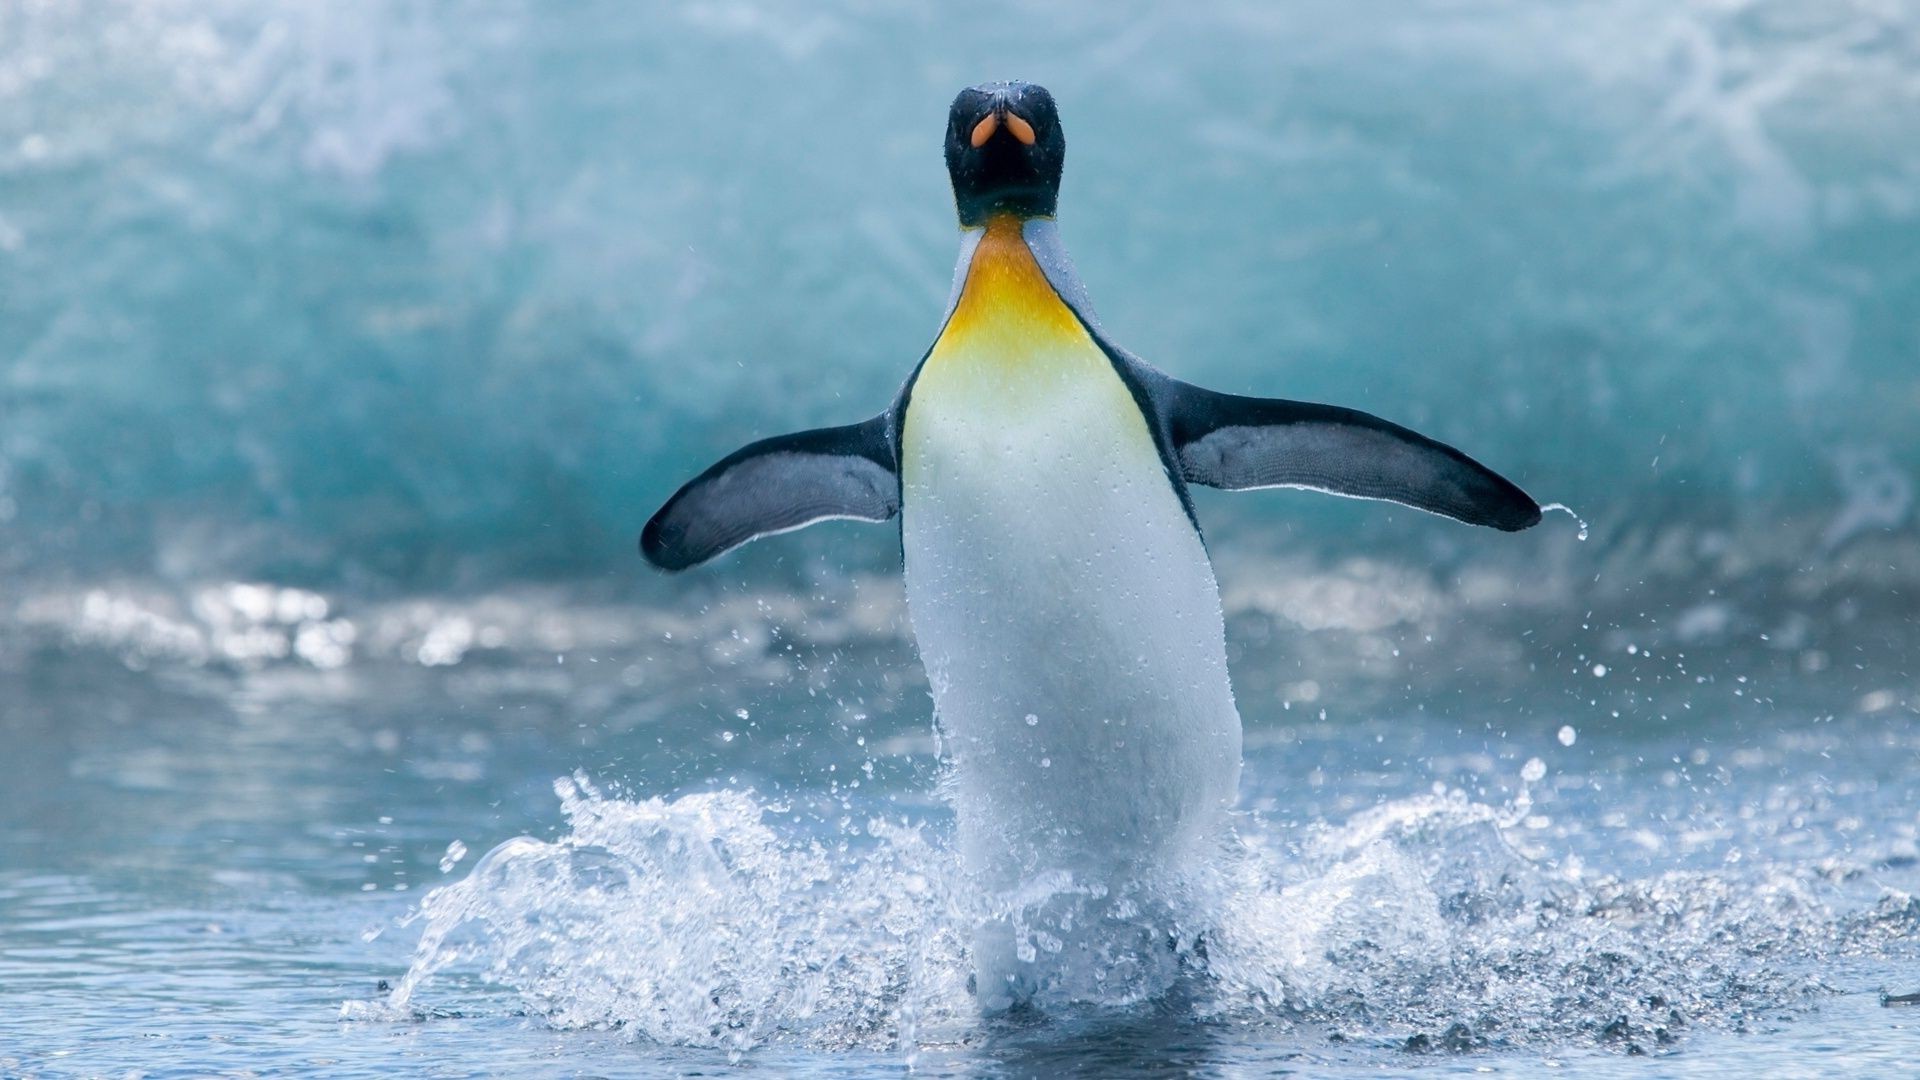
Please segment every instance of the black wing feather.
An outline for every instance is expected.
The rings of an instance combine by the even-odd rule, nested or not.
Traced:
[[[1472,524],[1514,532],[1539,523],[1541,508],[1521,488],[1451,446],[1370,414],[1337,406],[1217,393],[1161,375],[1156,391],[1180,470],[1188,482],[1229,490],[1295,486],[1346,496],[1391,501]]]

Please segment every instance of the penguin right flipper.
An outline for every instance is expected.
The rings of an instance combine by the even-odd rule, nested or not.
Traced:
[[[1215,392],[1155,372],[1151,392],[1157,398],[1180,471],[1186,481],[1232,491],[1293,486],[1351,497],[1391,501],[1468,523],[1512,532],[1528,528],[1542,520],[1539,504],[1515,484],[1451,446],[1370,414],[1337,406],[1287,400],[1254,398]]]
[[[687,569],[758,537],[794,530],[822,520],[847,519],[880,522],[892,518],[900,508],[900,488],[890,436],[890,414],[883,414],[859,424],[805,431],[761,440],[732,453],[683,486],[648,522],[640,537],[640,553],[655,566],[672,572]]]

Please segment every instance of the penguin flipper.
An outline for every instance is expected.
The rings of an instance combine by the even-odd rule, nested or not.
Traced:
[[[1360,411],[1329,405],[1217,393],[1164,376],[1157,387],[1177,463],[1186,481],[1232,491],[1294,486],[1344,496],[1391,501],[1472,524],[1513,532],[1527,528],[1542,520],[1538,503],[1516,485],[1456,449],[1401,426]]]
[[[640,551],[650,564],[667,571],[685,570],[758,537],[794,530],[822,520],[847,519],[885,522],[900,510],[900,493],[887,413],[859,424],[805,431],[761,440],[732,453],[683,486],[646,524],[640,538]]]

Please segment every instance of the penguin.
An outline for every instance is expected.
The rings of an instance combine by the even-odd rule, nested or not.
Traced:
[[[754,539],[833,519],[898,523],[909,617],[947,755],[961,862],[980,899],[971,943],[977,1006],[987,1014],[1038,1002],[1132,999],[1162,991],[1178,973],[1167,943],[1183,916],[1175,899],[1227,834],[1241,769],[1241,725],[1229,679],[1219,590],[1188,491],[1192,484],[1235,491],[1290,487],[1402,504],[1470,524],[1517,532],[1538,523],[1542,508],[1516,485],[1454,448],[1373,415],[1337,406],[1218,393],[1173,378],[1116,345],[1102,329],[1055,226],[1066,142],[1054,98],[1040,85],[1003,81],[961,90],[950,110],[944,144],[962,242],[940,330],[886,411],[858,423],[776,436],[738,449],[681,487],[644,526],[639,549],[656,568],[680,572]]]

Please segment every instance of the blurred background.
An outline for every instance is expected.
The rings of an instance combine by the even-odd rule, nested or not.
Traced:
[[[1454,442],[1599,526],[1594,550],[1757,544],[1779,559],[1814,558],[1911,522],[1920,395],[1920,28],[1902,3],[1250,3],[1190,12],[1067,5],[1040,16],[999,8],[699,3],[634,11],[626,5],[16,1],[0,11],[0,565],[13,585],[54,575],[269,579],[318,586],[474,587],[517,578],[643,577],[631,550],[637,527],[684,476],[753,436],[867,416],[886,403],[933,335],[949,281],[956,236],[939,149],[945,106],[960,85],[1005,76],[1044,82],[1060,99],[1071,147],[1061,225],[1111,333],[1162,368],[1219,389],[1353,404]],[[1287,527],[1286,549],[1324,554],[1476,538],[1306,496],[1237,499],[1229,542]],[[839,529],[782,544],[878,568],[896,558],[884,530]]]
[[[958,240],[940,150],[946,106],[964,84],[1023,77],[1056,94],[1069,143],[1060,227],[1112,337],[1176,376],[1224,391],[1336,402],[1416,427],[1579,513],[1509,537],[1387,506],[1291,492],[1196,496],[1223,588],[1235,685],[1249,732],[1248,824],[1311,876],[1304,835],[1444,790],[1514,814],[1501,834],[1573,909],[1666,912],[1628,938],[1561,934],[1517,962],[1446,880],[1514,880],[1507,858],[1448,830],[1362,899],[1431,898],[1450,975],[1411,979],[1340,960],[1329,984],[1288,973],[1287,1014],[1359,1031],[1500,1012],[1504,1039],[1654,1046],[1653,999],[1727,1031],[1811,986],[1856,991],[1910,968],[1920,847],[1920,674],[1920,11],[1905,0],[1313,0],[1204,4],[536,3],[532,1],[0,0],[0,935],[0,1001],[93,1051],[72,1068],[116,1067],[112,1041],[139,1026],[213,1038],[152,1059],[198,1069],[216,1043],[248,1066],[387,1058],[403,1037],[338,1027],[336,1013],[406,967],[411,942],[384,931],[423,885],[513,834],[561,829],[552,781],[579,767],[644,797],[749,789],[786,802],[817,838],[879,805],[942,826],[929,706],[898,590],[895,530],[830,523],[668,579],[637,558],[637,530],[683,479],[752,438],[868,417],[888,403],[937,330]],[[496,1071],[547,1052],[499,984],[563,1027],[629,1024],[666,1044],[709,1044],[706,987],[633,988],[659,941],[636,932],[548,980],[499,966],[529,943],[467,954],[491,974],[409,1045]],[[798,1019],[767,1003],[754,1016],[805,1044],[892,1045],[900,999],[861,996]],[[1876,1008],[1806,1052],[1875,1045]],[[1513,970],[1559,997],[1498,999],[1484,982]],[[502,918],[553,913],[560,895],[495,895]],[[1418,920],[1359,930],[1329,914],[1325,954]],[[851,933],[821,948],[887,963],[889,945]],[[774,927],[748,927],[791,966],[815,963]],[[1514,899],[1519,938],[1553,920]]]

